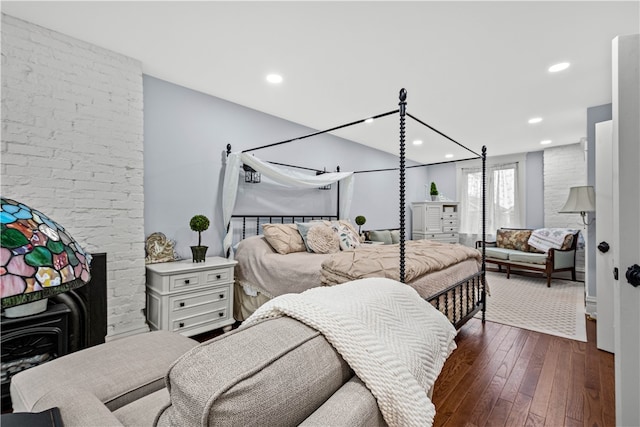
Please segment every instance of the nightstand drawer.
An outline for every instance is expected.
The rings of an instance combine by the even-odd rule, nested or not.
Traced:
[[[188,273],[175,275],[170,276],[170,282],[169,291],[182,291],[201,286],[201,276],[199,272]]]
[[[219,283],[229,283],[233,281],[233,272],[232,268],[226,268],[224,269],[219,269],[208,271],[202,272],[203,280],[207,285]]]
[[[182,332],[201,327],[206,325],[218,323],[228,319],[230,314],[228,306],[222,306],[217,309],[213,309],[213,310],[179,318],[172,320],[170,324],[170,330],[176,332]]]
[[[192,311],[198,311],[215,309],[214,305],[222,302],[225,306],[229,297],[229,286],[214,289],[205,292],[189,293],[169,298],[171,311],[174,313]]]

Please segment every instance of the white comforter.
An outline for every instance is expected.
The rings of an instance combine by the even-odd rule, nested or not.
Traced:
[[[383,417],[389,426],[432,426],[436,408],[427,395],[439,374],[446,359],[456,346],[454,340],[456,331],[446,317],[418,295],[414,289],[394,280],[382,278],[369,278],[349,282],[329,288],[323,287],[311,289],[300,294],[286,294],[267,302],[243,323],[243,327],[264,318],[286,315],[295,318],[322,333],[371,391],[376,398]]]

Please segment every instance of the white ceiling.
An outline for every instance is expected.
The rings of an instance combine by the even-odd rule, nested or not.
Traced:
[[[616,35],[640,32],[639,1],[556,1],[445,2],[425,1],[278,2],[160,1],[62,2],[2,1],[3,12],[140,60],[146,74],[320,130],[397,109],[399,88],[408,90],[407,112],[478,152],[486,144],[489,155],[542,150],[546,147],[579,142],[586,134],[586,108],[611,102],[611,41]],[[407,157],[425,163],[444,161],[444,152],[453,153],[458,160],[470,155],[408,118],[407,123]],[[336,133],[342,137],[398,154],[398,120],[396,115],[368,125],[361,124]],[[554,75],[546,70],[552,64],[564,61],[572,63],[570,69]],[[276,86],[266,83],[265,76],[273,71],[283,75],[284,82]],[[526,121],[537,115],[544,120],[533,126]],[[273,135],[274,142],[299,135]],[[416,137],[426,141],[418,148],[410,143]],[[552,145],[540,146],[542,139],[552,139]]]

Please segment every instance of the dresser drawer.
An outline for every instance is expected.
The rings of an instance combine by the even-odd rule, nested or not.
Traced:
[[[458,230],[458,227],[456,226],[445,226],[444,228],[443,226],[443,231],[446,233],[456,232],[457,234]]]
[[[183,313],[215,309],[219,303],[226,305],[229,298],[229,286],[208,290],[205,292],[190,293],[182,294],[169,298],[170,309],[172,313]]]
[[[208,285],[219,283],[229,283],[233,281],[233,268],[224,268],[222,269],[218,269],[206,271],[201,273],[203,275],[202,280]]]
[[[187,332],[191,329],[199,328],[206,325],[210,325],[223,322],[229,318],[230,314],[228,306],[220,306],[219,308],[204,312],[184,316],[179,318],[175,318],[170,321],[170,330],[174,332]]]
[[[457,219],[443,219],[442,224],[443,228],[450,227],[456,227],[458,226],[458,222]]]
[[[448,220],[453,219],[457,220],[458,216],[458,214],[457,213],[443,212],[442,215],[443,220]]]
[[[183,291],[188,290],[191,288],[196,288],[202,285],[201,273],[197,272],[189,272],[191,273],[186,273],[174,275],[170,276],[169,281],[170,281],[169,290],[172,291]]]

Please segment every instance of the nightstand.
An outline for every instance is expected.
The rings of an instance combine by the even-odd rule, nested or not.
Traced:
[[[207,257],[205,262],[195,263],[189,260],[146,265],[146,315],[148,324],[152,330],[167,330],[190,336],[231,325],[235,322],[233,315],[233,290],[235,261],[220,257]]]

